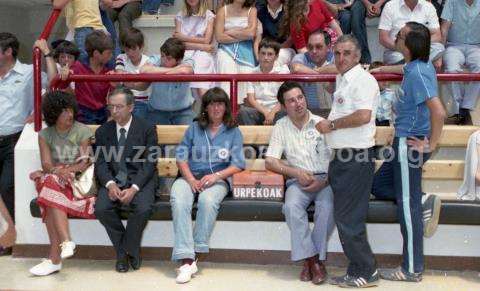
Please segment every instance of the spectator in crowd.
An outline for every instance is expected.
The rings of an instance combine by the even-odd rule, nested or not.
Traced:
[[[276,62],[276,65],[280,65],[289,64],[296,51],[290,48],[291,44],[287,36],[281,35],[281,26],[283,21],[285,8],[284,6],[286,0],[267,0],[263,4],[261,0],[256,2],[258,20],[260,21],[259,25],[261,28],[260,38],[269,38],[281,44],[279,55]]]
[[[333,63],[333,59],[328,59],[331,43],[330,35],[326,32],[322,30],[318,30],[313,32],[309,35],[307,47],[307,52],[298,54],[294,57],[290,65],[291,72],[297,74],[337,74],[337,69]],[[331,85],[311,82],[306,82],[302,84],[307,100],[308,109],[315,114],[322,116],[321,109],[330,108],[331,104],[331,93],[333,89]]]
[[[14,218],[14,149],[26,122],[34,121],[31,114],[33,109],[33,66],[21,63],[17,58],[20,46],[19,42],[16,36],[7,32],[0,32],[0,100],[1,100],[0,113],[0,194],[12,218]],[[11,248],[6,249],[0,248],[0,255],[11,254]],[[46,75],[42,77],[44,88],[47,84],[47,80]]]
[[[250,73],[256,65],[253,45],[253,41],[257,32],[257,11],[254,6],[255,0],[228,0],[222,9],[217,10],[215,29],[215,37],[218,43],[217,60],[217,72],[221,74],[241,74]],[[246,96],[246,83],[238,83],[237,103],[242,104]],[[222,89],[229,93],[231,88],[228,83],[221,83]]]
[[[74,95],[60,91],[52,91],[45,96],[42,103],[42,112],[48,127],[40,131],[38,137],[42,169],[31,174],[30,178],[34,181],[38,194],[37,203],[41,209],[42,219],[46,226],[50,242],[49,256],[39,264],[30,269],[30,273],[36,276],[45,276],[61,270],[63,260],[73,256],[76,246],[70,235],[68,217],[94,218],[94,210],[95,196],[80,198],[74,195],[73,180],[77,172],[84,172],[91,164],[88,152],[93,134],[90,128],[83,124],[75,121],[75,114],[78,110]]]
[[[141,15],[142,9],[142,0],[103,0],[105,7],[105,11],[107,12],[108,16],[113,23],[118,22],[119,32],[118,34],[121,39],[122,34],[126,33],[128,29],[132,28],[132,22]]]
[[[441,27],[443,44],[447,45],[443,59],[445,72],[450,73],[460,73],[467,69],[472,73],[480,73],[480,2],[471,0],[447,0],[443,10]],[[480,94],[480,82],[451,82],[449,85],[453,99],[457,102],[457,107],[459,111],[456,117],[457,124],[471,124],[470,110],[474,109]]]
[[[195,64],[194,71],[195,74],[212,74],[216,72],[215,61],[213,55],[214,51],[213,38],[215,15],[208,9],[207,0],[190,1],[184,0],[184,8],[176,15],[175,22],[175,31],[173,36],[183,42],[186,48],[185,54],[184,58],[193,60]],[[200,99],[203,94],[210,88],[214,86],[215,82],[192,82],[190,86],[196,99]],[[190,5],[189,2],[196,3],[196,5]]]
[[[429,2],[425,0],[390,0],[385,6],[380,18],[379,27],[379,42],[385,49],[383,57],[383,62],[388,65],[404,63],[405,61],[402,53],[396,50],[395,43],[395,38],[402,27],[409,21],[415,21],[423,24],[428,27],[431,33],[430,59],[434,64],[435,68],[439,71],[442,64],[442,54],[444,50],[444,46],[441,42],[441,35],[439,21],[434,6]]]
[[[379,17],[383,6],[388,0],[327,0],[331,3],[335,4],[338,12],[337,18],[343,33],[346,34],[352,34],[356,37],[360,44],[362,49],[362,56],[360,62],[363,64],[370,64],[372,60],[368,44],[366,21],[365,22],[366,17],[372,18],[375,17]]]
[[[95,75],[104,75],[110,73],[106,65],[112,56],[113,44],[111,38],[104,31],[94,31],[88,35],[85,41],[85,48],[88,54],[89,58],[88,62],[76,61],[71,67],[65,66],[60,69],[60,77],[65,81],[70,73],[76,74]],[[105,82],[75,82],[75,95],[77,99],[79,109],[78,112],[77,120],[86,124],[103,124],[107,119],[106,101],[108,93],[112,88],[110,84]],[[61,88],[65,88],[69,85],[66,81]]]
[[[188,93],[189,87],[189,82],[156,82],[151,84],[152,91],[148,99],[147,114],[147,120],[155,124],[172,125],[190,124],[193,119],[192,105],[194,100]],[[161,56],[156,55],[150,57],[149,64],[143,66],[140,71],[142,73],[176,74],[192,74],[194,65],[192,59],[184,60],[185,47],[184,43],[175,38],[168,38],[160,48]],[[130,85],[131,87],[138,90],[146,90],[151,83],[138,82]]]
[[[48,80],[50,82],[57,76],[58,72],[64,67],[70,68],[78,59],[80,53],[78,49],[75,44],[69,41],[63,40],[56,41],[51,45],[55,44],[56,45],[52,52],[50,49],[45,39],[40,39],[34,42],[34,46],[39,48],[45,57]],[[74,82],[70,82],[70,87],[65,90],[73,94],[75,89]]]
[[[395,90],[391,89],[386,81],[379,81],[378,83],[380,91],[379,104],[378,102],[375,124],[376,122],[376,126],[390,126],[391,121],[393,125],[393,106],[397,99],[396,96]],[[372,63],[369,68],[370,72],[371,72],[377,68],[382,67],[384,63],[376,61]]]
[[[276,82],[249,82],[247,92],[247,100],[248,105],[242,104],[238,116],[239,123],[243,125],[272,125],[285,114],[281,109],[281,105],[276,97],[279,88],[282,83]],[[275,62],[278,57],[280,49],[280,44],[273,40],[265,38],[260,42],[259,59],[259,66],[254,69],[251,73],[268,74],[289,74],[290,72],[286,65],[276,67]]]
[[[480,157],[480,130],[477,130],[470,136],[467,145],[465,160],[465,166],[464,171],[463,182],[457,192],[458,199],[463,200],[468,200],[472,201],[476,200],[480,200],[480,169],[479,165]]]
[[[291,235],[291,259],[295,261],[304,260],[303,268],[299,279],[303,281],[311,281],[315,284],[320,284],[325,281],[327,274],[324,264],[326,258],[328,239],[334,227],[333,214],[333,194],[327,179],[328,165],[331,153],[326,144],[325,137],[315,129],[315,125],[324,119],[309,112],[306,105],[306,99],[300,84],[296,82],[288,81],[283,83],[278,92],[278,99],[287,113],[287,116],[279,120],[273,128],[266,156],[266,168],[277,173],[287,176],[285,199],[283,210]],[[306,210],[313,201],[315,205],[314,222],[313,232],[310,228]],[[284,153],[287,162],[281,160]]]
[[[65,9],[65,13],[67,20],[67,25],[74,30],[74,41],[80,51],[80,55],[79,60],[84,63],[87,63],[90,57],[87,52],[85,43],[88,35],[92,32],[98,30],[107,31],[103,24],[101,18],[99,6],[99,0],[53,0],[53,7],[56,9]]]
[[[421,179],[422,181],[422,166],[430,157],[432,151],[436,148],[441,134],[445,116],[444,108],[438,96],[438,89],[435,69],[429,60],[430,44],[431,35],[429,29],[422,24],[415,22],[407,22],[397,36],[396,49],[403,54],[406,62],[401,89],[402,94],[396,104],[395,135],[393,142],[392,156],[382,164],[375,176],[372,192],[377,198],[394,199],[398,206],[398,214],[403,240],[403,261],[400,267],[391,271],[381,272],[381,278],[388,280],[398,281],[421,282],[424,268],[423,245],[424,228],[423,221]],[[425,236],[432,236],[437,225],[440,208],[440,200],[432,195],[427,205],[433,218],[431,225],[432,230],[425,230]]]
[[[130,89],[120,88],[112,92],[108,98],[108,106],[112,119],[98,128],[95,134],[96,147],[99,153],[95,163],[95,171],[99,188],[95,208],[95,215],[104,226],[115,249],[116,255],[116,271],[123,273],[128,271],[131,266],[135,271],[141,267],[140,248],[142,234],[150,216],[155,195],[157,175],[156,170],[157,164],[156,160],[157,136],[154,126],[148,124],[145,120],[131,115],[134,105],[134,96]],[[126,208],[130,211],[126,226],[122,224],[120,209]],[[122,153],[115,159],[108,158],[107,153],[114,151]]]
[[[187,283],[198,270],[197,264],[198,256],[209,252],[209,241],[221,202],[228,193],[229,187],[226,179],[245,168],[245,160],[243,150],[243,136],[236,124],[231,112],[231,105],[228,96],[222,89],[215,87],[207,91],[202,97],[201,112],[196,120],[187,130],[182,141],[176,149],[176,158],[181,177],[176,180],[172,186],[170,200],[172,211],[175,240],[172,255],[172,260],[181,262],[176,279],[176,283]],[[198,194],[198,200],[195,226],[193,230],[191,216],[193,202]]]
[[[130,28],[121,36],[121,44],[125,52],[117,57],[116,62],[115,71],[118,73],[130,73],[139,74],[141,68],[148,63],[149,57],[143,54],[144,46],[144,35],[138,28]],[[140,91],[136,90],[132,90],[135,97],[135,101],[133,115],[140,117],[145,119],[147,114],[147,102],[151,92],[150,86],[145,90]]]
[[[342,35],[341,29],[334,17],[328,9],[323,0],[300,0],[296,1],[289,1],[287,7],[282,28],[284,33],[289,32],[291,40],[298,53],[303,53],[307,52],[307,44],[309,36],[311,33],[320,29],[325,30],[329,33],[332,43],[335,43],[336,38]]]
[[[0,248],[11,248],[14,244],[16,240],[16,232],[14,223],[1,197],[0,198]]]
[[[361,50],[359,43],[353,36],[345,35],[338,40],[334,48],[335,62],[338,72],[332,108],[328,120],[322,120],[315,126],[321,133],[326,134],[327,145],[334,151],[334,156],[329,165],[329,182],[334,194],[334,216],[343,250],[349,262],[346,275],[333,278],[331,284],[347,287],[361,288],[378,285],[379,277],[375,259],[367,239],[366,221],[375,165],[374,161],[375,129],[375,116],[379,93],[378,84],[374,77],[364,70],[360,64]]]

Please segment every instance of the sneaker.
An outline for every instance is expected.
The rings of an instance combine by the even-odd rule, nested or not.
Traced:
[[[185,283],[189,282],[191,280],[192,276],[198,272],[198,267],[197,269],[196,261],[194,261],[191,265],[189,264],[185,264],[180,267],[177,271],[176,283],[182,284]]]
[[[351,277],[347,274],[342,276],[333,277],[329,279],[328,283],[332,285],[339,285],[343,283]]]
[[[66,259],[71,257],[75,254],[74,253],[76,246],[76,244],[72,241],[65,241],[60,244],[61,249],[61,253],[60,255],[62,259]]]
[[[41,263],[33,267],[29,270],[31,274],[35,275],[36,276],[46,276],[56,272],[60,271],[62,267],[62,263],[57,264],[53,264],[51,260],[47,259],[43,259]]]
[[[391,270],[387,270],[381,271],[380,276],[383,279],[391,281],[397,281],[416,282],[420,282],[422,279],[422,274],[420,273],[412,273],[404,271],[401,267]]]
[[[367,279],[360,277],[346,276],[344,281],[339,283],[338,286],[344,288],[364,288],[378,286],[378,283],[380,278],[379,277],[378,271],[376,271]]]
[[[428,238],[433,236],[437,229],[441,207],[441,200],[439,196],[433,195],[429,195],[428,197],[422,205],[423,211],[424,235],[424,237]]]

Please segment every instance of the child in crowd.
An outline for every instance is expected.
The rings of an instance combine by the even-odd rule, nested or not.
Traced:
[[[384,81],[379,81],[378,83],[380,90],[380,94],[379,103],[377,108],[376,119],[376,126],[390,126],[394,119],[393,105],[396,99],[396,94],[394,90],[388,87],[388,82]],[[369,68],[370,70],[374,70],[376,68],[383,66],[383,62],[376,61],[371,64]]]
[[[211,74],[215,73],[215,62],[213,57],[214,47],[212,43],[213,39],[214,23],[215,15],[208,8],[208,0],[184,0],[184,8],[176,15],[175,22],[175,31],[172,36],[183,42],[186,48],[185,55],[185,59],[191,59],[195,62],[194,74]],[[192,82],[190,87],[192,88],[192,94],[199,100],[204,93],[216,84],[213,82]]]
[[[126,53],[120,55],[116,58],[115,71],[117,73],[133,73],[137,74],[140,73],[140,68],[148,63],[149,57],[143,54],[144,44],[144,35],[138,28],[130,28],[121,36],[121,45]],[[150,86],[145,90],[140,91],[138,90],[132,90],[135,97],[135,103],[133,113],[136,117],[146,118],[147,110],[147,101],[151,91]]]
[[[87,62],[75,61],[71,67],[67,66],[61,68],[60,73],[61,80],[66,80],[70,73],[78,74],[97,75],[102,75],[111,73],[106,66],[112,56],[113,44],[111,37],[102,31],[94,31],[86,37],[85,44],[85,48],[89,58]],[[78,113],[77,120],[86,124],[103,124],[107,119],[106,101],[108,93],[112,88],[110,83],[102,82],[76,82],[75,87],[75,94],[78,104]],[[69,83],[65,83],[59,88],[66,88]]]
[[[162,125],[186,125],[192,122],[194,115],[192,109],[193,99],[188,92],[190,86],[188,82],[154,82],[151,87],[151,93],[148,99],[146,118],[152,123]],[[192,59],[184,60],[185,47],[184,43],[175,38],[168,38],[160,48],[161,56],[155,55],[150,57],[149,62],[140,69],[140,73],[173,74],[192,74],[194,65]],[[146,90],[151,83],[146,82],[134,82],[126,85],[137,90]]]
[[[52,47],[53,51],[49,49],[47,42],[43,39],[35,41],[35,46],[39,48],[45,56],[48,81],[51,82],[61,68],[66,67],[71,67],[78,59],[80,54],[79,50],[75,44],[69,41],[61,39],[52,42]],[[65,91],[69,91],[74,94],[75,86],[73,81]]]
[[[217,71],[221,74],[247,74],[251,72],[256,63],[254,54],[253,41],[257,32],[257,11],[254,6],[255,0],[229,0],[225,6],[217,11],[215,27],[215,36],[219,45],[217,53]],[[241,82],[238,86],[238,104],[242,104],[243,100],[246,96],[246,84]],[[223,82],[221,86],[226,92],[230,93],[230,87],[228,83]]]

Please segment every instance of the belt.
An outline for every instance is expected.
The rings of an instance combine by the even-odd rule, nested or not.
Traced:
[[[0,136],[0,142],[6,141],[12,139],[16,138],[20,136],[21,132],[18,132],[13,134]]]

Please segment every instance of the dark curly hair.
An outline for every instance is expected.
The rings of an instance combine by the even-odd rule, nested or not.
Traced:
[[[225,111],[223,119],[223,122],[228,129],[233,128],[237,126],[236,122],[232,115],[231,104],[230,100],[228,96],[223,89],[218,87],[214,87],[205,92],[201,99],[201,109],[197,119],[199,125],[202,129],[206,129],[210,122],[208,116],[207,107],[210,103],[217,102],[223,102],[225,105]]]
[[[77,103],[74,95],[58,90],[47,93],[44,97],[42,101],[42,112],[46,123],[49,127],[55,125],[59,116],[60,116],[65,109],[72,109],[75,116],[78,111]]]

